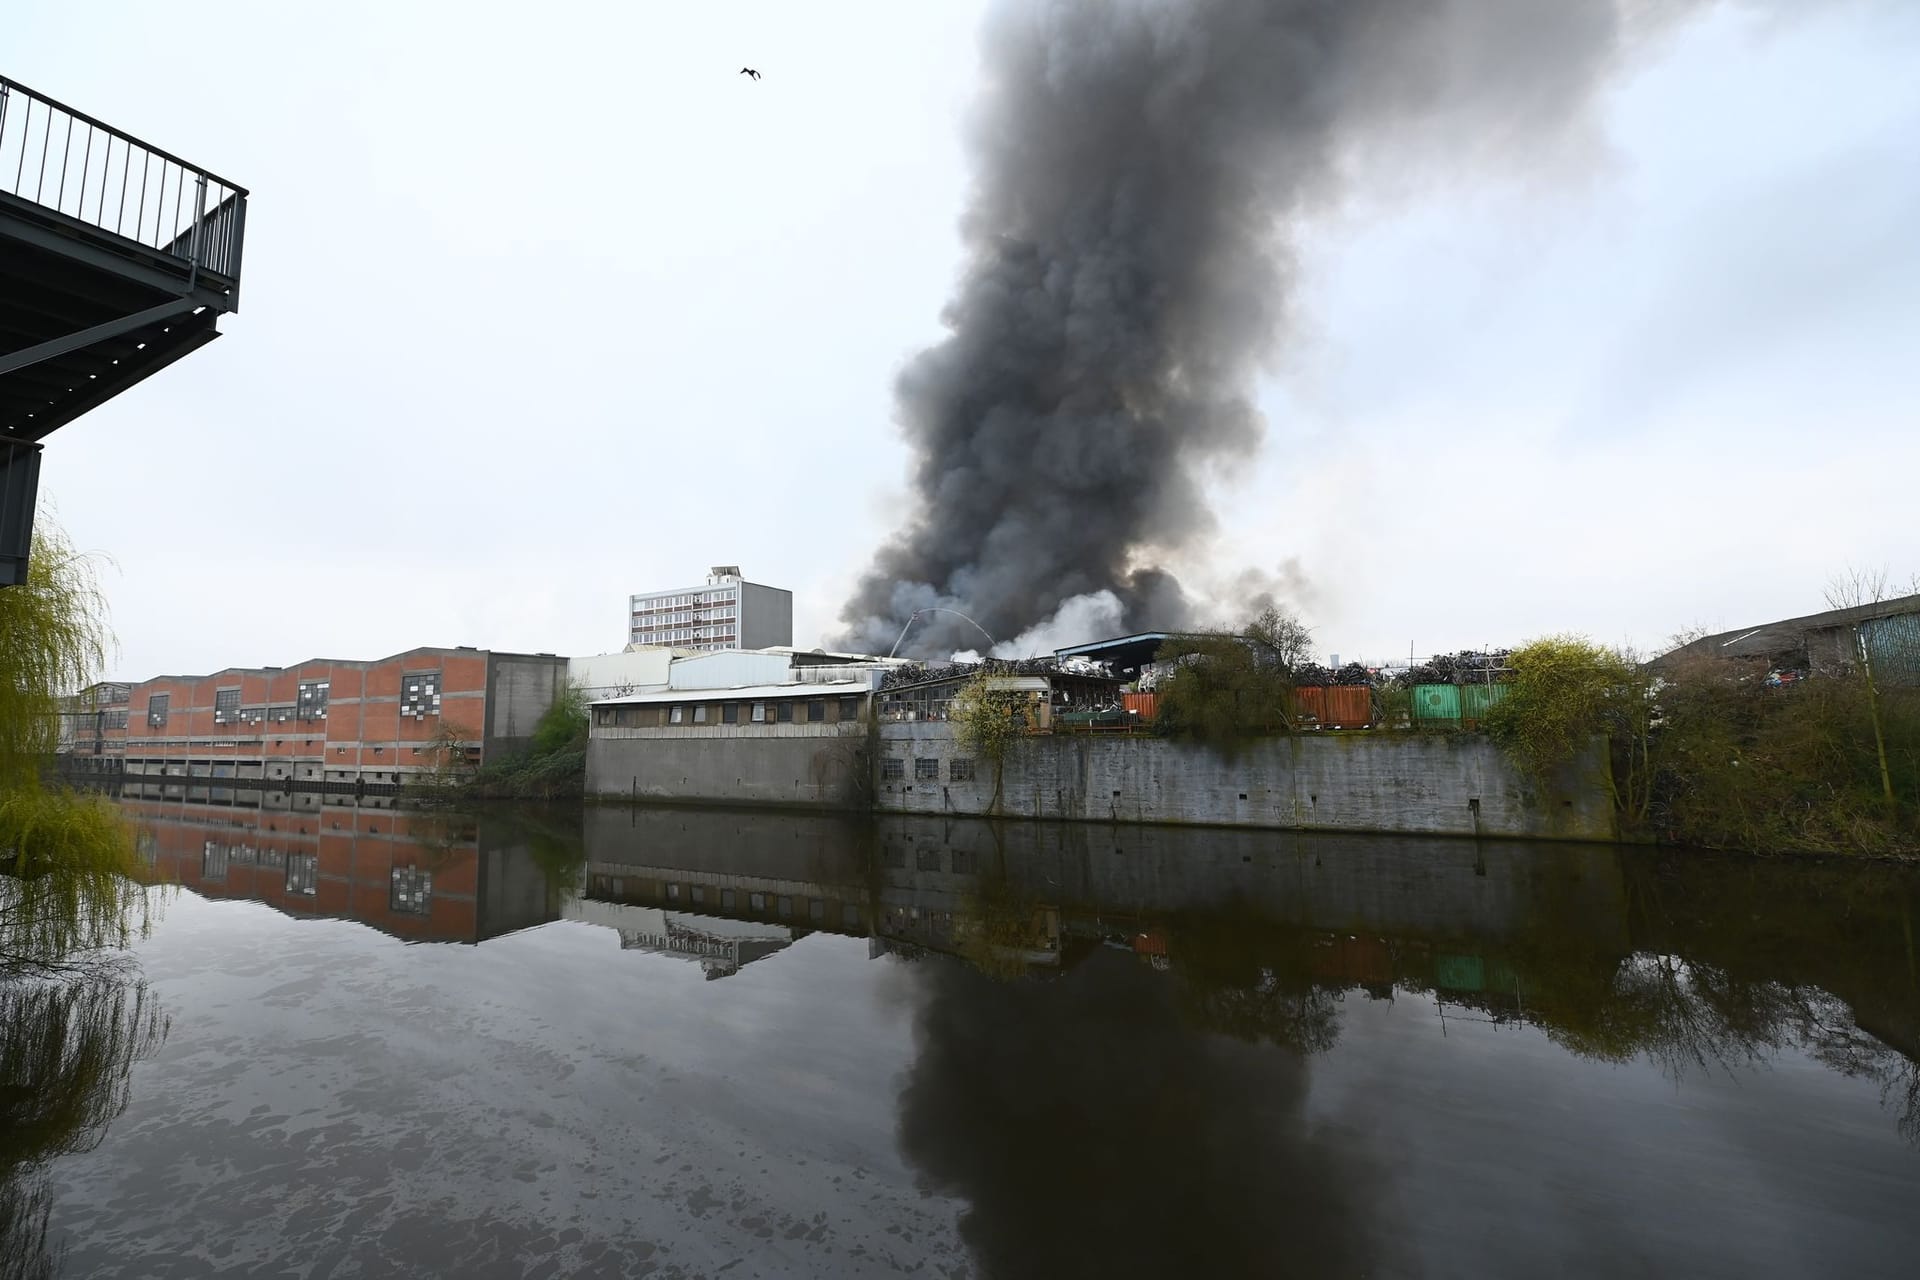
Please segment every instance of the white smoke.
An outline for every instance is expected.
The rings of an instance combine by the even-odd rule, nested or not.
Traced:
[[[997,643],[990,652],[995,658],[1014,659],[1047,655],[1058,649],[1114,637],[1124,633],[1125,607],[1114,591],[1104,589],[1075,596],[1063,600],[1053,615],[1034,625],[1011,640]]]

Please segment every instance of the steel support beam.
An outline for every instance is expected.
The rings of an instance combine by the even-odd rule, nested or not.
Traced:
[[[189,298],[181,298],[0,356],[0,376],[139,329],[190,313],[198,309],[200,304]]]

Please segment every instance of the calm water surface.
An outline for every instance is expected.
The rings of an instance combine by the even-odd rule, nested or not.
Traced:
[[[3,1146],[0,1240],[26,1273],[77,1276],[1399,1276],[1914,1276],[1920,1269],[1920,877],[1898,871],[1516,844],[643,811],[449,817],[306,803],[296,811],[171,798],[127,802],[159,873],[181,883],[128,977],[65,1005],[10,1005],[8,1080],[59,1080],[75,1097],[53,1131]]]

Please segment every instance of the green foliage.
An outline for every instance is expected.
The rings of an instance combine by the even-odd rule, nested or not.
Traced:
[[[958,745],[971,754],[1000,765],[1030,730],[1030,695],[1024,692],[998,687],[997,675],[989,665],[984,665],[958,691],[951,704],[951,720]]]
[[[1487,731],[1524,773],[1543,783],[1577,756],[1595,737],[1618,729],[1632,713],[1632,700],[1646,701],[1647,691],[1634,663],[1622,654],[1575,636],[1555,636],[1536,640],[1514,651],[1508,662],[1513,671],[1507,698],[1490,708],[1485,722]]]
[[[961,749],[991,764],[994,774],[994,790],[987,807],[990,813],[1000,804],[1005,762],[1032,730],[1034,717],[1033,694],[1001,687],[1001,678],[989,663],[984,665],[961,687],[951,702],[950,715],[956,742]]]
[[[44,517],[35,525],[34,551],[26,582],[0,590],[0,793],[38,786],[42,764],[55,751],[63,695],[76,693],[95,680],[105,663],[111,641],[105,622],[105,605],[91,561],[75,552],[63,531]]]
[[[1240,637],[1220,637],[1197,641],[1170,642],[1158,655],[1158,661],[1179,663],[1174,675],[1160,686],[1157,718],[1165,733],[1227,747],[1245,738],[1287,731],[1293,727],[1292,696],[1294,673],[1306,664],[1312,633],[1295,619],[1270,608],[1249,623]]]
[[[581,689],[570,684],[539,719],[526,751],[475,767],[467,753],[465,744],[475,735],[457,724],[444,725],[434,744],[434,786],[462,799],[565,800],[583,797],[588,735],[588,712]]]
[[[574,749],[584,749],[588,735],[588,714],[583,691],[576,685],[570,684],[557,695],[537,724],[530,745],[530,754],[536,757],[547,756]]]
[[[1787,851],[1886,854],[1920,849],[1920,691],[1878,689],[1861,675],[1817,677],[1780,688],[1766,683],[1766,663],[1697,657],[1654,672],[1623,653],[1565,636],[1537,641],[1513,652],[1510,694],[1487,716],[1487,730],[1523,771],[1543,781],[1575,757],[1585,743],[1603,734],[1610,742],[1613,794],[1625,830],[1672,843],[1770,853]]]
[[[0,871],[8,875],[0,884],[0,973],[60,970],[79,952],[123,946],[147,925],[149,897],[137,883],[143,871],[129,827],[107,799],[47,788],[41,776],[56,746],[61,700],[96,679],[110,644],[102,599],[90,561],[74,552],[63,532],[43,518],[36,527],[34,555],[26,583],[0,590]]]
[[[1664,839],[1675,843],[1766,852],[1790,850],[1882,854],[1920,850],[1920,690],[1876,689],[1859,676],[1814,678],[1786,687],[1768,687],[1761,665],[1702,659],[1671,672],[1659,695],[1660,722],[1651,759],[1657,774],[1650,826]],[[1877,719],[1888,767],[1883,776],[1875,732]]]

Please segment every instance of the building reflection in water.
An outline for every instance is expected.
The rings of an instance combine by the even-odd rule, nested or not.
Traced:
[[[207,896],[258,901],[291,915],[352,919],[407,941],[473,943],[557,919],[563,895],[577,883],[580,848],[577,814],[519,811],[478,817],[355,802],[347,796],[198,787],[147,784],[147,790],[174,794],[121,798],[121,808],[136,827],[141,849],[157,879]]]
[[[1348,1000],[1422,996],[1435,1018],[1534,1026],[1567,1051],[1601,1061],[1651,1060],[1671,1077],[1765,1059],[1791,1045],[1840,1072],[1879,1081],[1901,1130],[1920,1143],[1920,966],[1913,943],[1920,875],[1899,867],[1768,862],[1617,847],[899,818],[877,820],[758,813],[593,809],[585,817],[586,859],[574,915],[625,929],[635,945],[707,956],[715,972],[734,972],[755,956],[731,949],[722,922],[753,925],[764,956],[814,930],[865,937],[871,953],[949,962],[921,965],[922,1031],[929,1049],[966,1038],[944,1021],[974,1003],[987,1024],[1062,1000],[1034,1025],[1007,1023],[997,1033],[1029,1054],[1051,1055],[1045,1018],[1072,1024],[1074,999],[1098,1003],[1119,969],[1134,974],[1143,1019],[1168,1008],[1193,1032],[1310,1055],[1335,1045]],[[606,911],[622,905],[657,913],[622,924]],[[1125,1074],[1134,1058],[1124,1052],[1101,1069]],[[1073,997],[1043,994],[1048,983],[1073,984]]]

